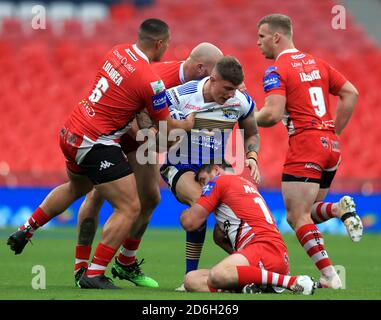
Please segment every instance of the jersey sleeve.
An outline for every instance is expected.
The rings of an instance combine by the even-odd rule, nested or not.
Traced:
[[[241,99],[243,100],[242,108],[240,110],[241,113],[239,119],[240,121],[245,119],[246,118],[251,114],[255,107],[255,102],[248,93],[245,92],[241,95],[245,98]]]
[[[155,73],[162,79],[167,89],[168,88],[169,88],[177,86],[183,83],[181,76],[182,64],[184,63],[181,61],[166,61],[164,62],[159,62],[152,64],[152,68]]]
[[[171,88],[167,90],[166,91],[166,98],[169,109],[179,109],[180,103],[180,98],[176,92],[175,88]]]
[[[263,86],[266,96],[270,94],[279,94],[285,96],[286,96],[285,74],[280,69],[278,66],[270,66],[265,72],[263,79]]]
[[[158,121],[165,120],[169,115],[169,111],[167,105],[165,86],[162,80],[152,72],[150,76],[143,75],[144,78],[142,86],[143,88],[143,97],[148,114],[155,120]]]
[[[201,196],[197,203],[207,210],[209,212],[211,212],[215,210],[220,203],[221,201],[222,193],[221,191],[222,187],[220,179],[217,178],[216,180],[211,180],[203,189],[202,195]]]
[[[332,66],[328,65],[329,79],[329,92],[332,94],[338,94],[336,93],[340,90],[347,80],[341,73],[334,68]]]

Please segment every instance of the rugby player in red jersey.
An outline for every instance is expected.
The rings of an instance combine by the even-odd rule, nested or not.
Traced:
[[[273,217],[264,200],[252,182],[238,175],[229,174],[229,165],[224,163],[220,165],[211,164],[202,166],[197,174],[196,179],[204,186],[202,195],[198,201],[182,213],[180,220],[185,230],[190,231],[197,229],[204,223],[210,212],[214,212],[216,223],[215,228],[223,233],[231,248],[229,256],[210,269],[200,269],[187,273],[184,285],[187,291],[205,292],[232,291],[242,290],[247,293],[265,291],[279,292],[283,288],[308,295],[314,292],[315,284],[309,276],[289,276],[289,261],[287,248],[278,230]]]
[[[284,165],[282,180],[282,192],[287,214],[287,220],[296,233],[298,240],[321,273],[320,283],[321,287],[341,288],[342,284],[325,249],[323,238],[315,224],[336,217],[343,221],[350,237],[355,242],[360,241],[363,229],[361,221],[355,210],[355,203],[351,197],[345,196],[337,203],[324,203],[323,201],[328,192],[341,159],[339,138],[350,118],[357,102],[358,93],[355,87],[338,71],[326,62],[307,53],[302,52],[295,48],[292,38],[292,23],[290,18],[284,15],[274,14],[263,17],[258,24],[258,45],[264,56],[276,62],[266,70],[263,84],[266,97],[264,105],[256,115],[258,126],[271,127],[283,119],[289,135],[289,146]],[[339,97],[335,115],[329,101],[329,94]]]
[[[158,164],[139,164],[136,158],[136,150],[140,145],[135,139],[137,128],[123,135],[120,142],[123,152],[126,154],[135,176],[141,207],[140,214],[131,229],[130,236],[123,241],[120,254],[116,259],[112,267],[113,275],[130,281],[139,286],[152,287],[157,287],[158,283],[153,279],[147,276],[141,271],[140,264],[136,258],[136,252],[149,222],[153,211],[160,201],[160,190],[159,186],[160,178]],[[184,61],[161,62],[152,64],[152,68],[163,81],[166,88],[173,87],[191,80],[201,79],[210,74],[215,64],[223,55],[217,47],[209,43],[199,43],[191,52],[188,58]],[[78,216],[78,233],[75,264],[74,270],[77,283],[81,276],[86,271],[91,251],[91,245],[93,241],[97,226],[99,212],[105,199],[95,189],[87,195],[85,200],[82,204]]]
[[[154,122],[166,121],[168,130],[177,127],[188,130],[193,128],[193,118],[182,121],[176,121],[171,118],[166,101],[164,82],[151,68],[150,62],[160,60],[167,48],[170,38],[168,24],[158,19],[147,19],[140,26],[136,45],[125,44],[116,46],[107,53],[96,76],[95,82],[87,97],[75,107],[60,132],[60,147],[65,156],[69,181],[55,188],[45,199],[23,226],[8,238],[8,244],[15,254],[21,253],[35,230],[66,210],[73,202],[94,188],[113,206],[113,212],[104,226],[101,241],[97,247],[91,265],[80,279],[81,288],[118,289],[104,274],[106,268],[139,214],[140,206],[135,178],[119,144],[120,137],[127,132],[136,113],[146,109]]]

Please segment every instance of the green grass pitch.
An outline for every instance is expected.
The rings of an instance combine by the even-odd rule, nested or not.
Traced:
[[[139,258],[145,258],[146,263],[142,265],[144,272],[157,280],[161,286],[156,289],[150,289],[138,287],[127,281],[115,280],[115,283],[123,289],[114,291],[94,290],[82,290],[75,287],[73,279],[73,267],[75,244],[75,230],[70,228],[57,229],[39,230],[33,238],[33,245],[28,244],[24,251],[21,255],[15,256],[6,245],[6,239],[13,230],[7,229],[0,229],[0,253],[1,261],[0,284],[0,300],[48,299],[65,300],[121,299],[132,300],[216,300],[266,300],[303,299],[312,300],[321,299],[325,300],[348,299],[381,299],[381,249],[381,235],[375,234],[365,234],[360,243],[352,243],[347,236],[339,236],[325,235],[326,248],[334,264],[344,266],[346,274],[346,289],[337,291],[329,289],[316,290],[313,296],[296,295],[289,292],[277,295],[273,294],[252,295],[217,293],[178,293],[173,290],[181,283],[184,271],[185,233],[179,229],[148,229],[138,255]],[[315,267],[306,255],[293,234],[287,234],[284,238],[289,250],[292,274],[307,274],[317,278],[318,273]],[[209,230],[199,266],[204,269],[210,267],[225,256],[224,252],[213,244],[211,232]],[[43,265],[46,271],[46,289],[34,290],[31,285],[34,275],[31,268],[36,265]],[[98,242],[100,230],[97,235]]]

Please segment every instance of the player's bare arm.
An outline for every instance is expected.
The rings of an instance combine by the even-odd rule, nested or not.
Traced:
[[[244,142],[247,159],[245,163],[250,169],[250,174],[253,178],[256,183],[260,183],[260,174],[257,161],[257,158],[259,151],[260,140],[257,126],[254,114],[254,112],[251,112],[250,115],[243,120],[239,122],[239,127],[244,130]]]
[[[141,129],[154,127],[154,124],[152,120],[146,111],[139,112],[141,113],[136,114],[136,119],[138,127]]]
[[[343,86],[338,93],[339,99],[336,111],[335,125],[336,135],[340,135],[346,126],[353,112],[358,99],[359,94],[357,90],[353,84],[347,81]]]
[[[193,206],[183,211],[180,218],[180,222],[183,227],[186,231],[193,231],[199,228],[204,223],[207,218],[209,214],[209,212],[199,204],[194,204]]]
[[[174,119],[169,115],[167,119],[165,120],[167,123],[167,130],[166,132],[162,132],[159,130],[156,135],[156,142],[157,150],[155,151],[160,152],[167,151],[167,149],[175,144],[179,141],[179,139],[173,140],[168,140],[169,138],[169,134],[171,130],[180,129],[187,131],[189,131],[193,128],[195,120],[195,114],[192,113],[187,116],[185,120],[178,120]],[[159,124],[160,123],[156,122],[156,126],[160,129]],[[162,141],[166,141],[165,145],[161,144]]]
[[[257,123],[258,127],[269,127],[273,126],[279,122],[282,118],[284,114],[286,103],[286,97],[282,95],[276,94],[271,94],[266,97],[264,105],[259,112],[255,112],[255,116]]]
[[[216,245],[217,245],[223,249],[223,250],[229,254],[235,253],[234,252],[234,250],[229,239],[226,237],[223,231],[218,225],[216,222],[213,233],[213,239]]]
[[[186,131],[190,131],[193,128],[195,119],[195,114],[192,113],[192,114],[187,115],[186,119],[184,120],[177,120],[172,118],[169,114],[166,120],[167,124],[167,132],[169,133],[171,130],[176,129],[182,129]]]

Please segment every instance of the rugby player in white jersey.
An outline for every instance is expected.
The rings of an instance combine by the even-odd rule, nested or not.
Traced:
[[[222,161],[225,156],[225,149],[229,134],[237,122],[244,133],[244,147],[246,154],[245,166],[249,166],[251,175],[258,184],[260,175],[257,163],[257,159],[259,148],[259,137],[253,110],[256,105],[248,94],[237,90],[244,80],[242,67],[237,59],[228,55],[218,61],[210,76],[198,81],[191,81],[185,84],[170,89],[166,92],[169,108],[179,111],[185,116],[196,112],[194,129],[188,135],[187,139],[183,139],[179,144],[174,146],[169,150],[166,163],[161,168],[161,174],[173,193],[180,202],[191,206],[197,202],[202,192],[202,187],[195,179],[195,175],[202,164],[220,160]],[[187,254],[186,273],[197,269],[203,243],[205,238],[206,224],[202,225],[197,231],[187,232]],[[184,286],[180,286],[177,290],[182,291]]]

